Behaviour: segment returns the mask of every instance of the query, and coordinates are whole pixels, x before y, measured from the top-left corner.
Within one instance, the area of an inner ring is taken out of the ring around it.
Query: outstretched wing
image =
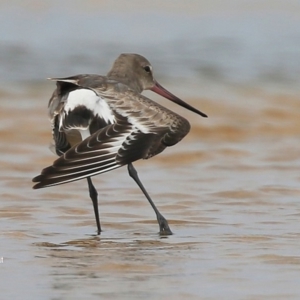
[[[161,152],[168,146],[172,146],[181,140],[188,132],[190,128],[188,121],[158,104],[143,96],[135,92],[125,85],[111,80],[104,80],[99,77],[101,84],[90,86],[82,80],[79,86],[92,90],[100,97],[106,101],[112,111],[114,112],[115,122],[97,131],[90,136],[68,150],[49,167],[44,169],[41,174],[32,180],[37,183],[34,187],[35,189],[69,182],[92,176],[112,170],[142,158],[149,158]],[[78,84],[75,78],[64,79],[69,84]]]
[[[126,118],[118,116],[116,123],[110,125],[98,131],[77,145],[73,147],[56,160],[53,165],[44,169],[41,174],[32,180],[38,183],[32,188],[36,189],[65,183],[77,180],[109,171],[117,168],[139,159],[145,157],[148,150],[153,141],[157,140],[157,136],[153,133],[144,134],[136,127],[132,124],[128,122]]]

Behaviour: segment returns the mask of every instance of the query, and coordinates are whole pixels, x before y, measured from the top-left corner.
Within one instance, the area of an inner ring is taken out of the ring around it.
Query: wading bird
[[[206,115],[175,96],[165,89],[154,79],[151,65],[147,59],[137,54],[121,54],[115,61],[111,69],[106,76],[86,74],[63,78],[51,78],[57,86],[49,102],[49,116],[51,121],[55,152],[60,157],[54,161],[52,165],[42,170],[41,174],[33,179],[35,189],[53,186],[87,178],[90,197],[93,203],[98,235],[101,231],[98,207],[98,194],[90,177],[99,174],[127,165],[129,174],[140,188],[154,210],[157,218],[161,235],[168,235],[172,233],[167,221],[158,210],[141,182],[132,163],[139,159],[147,159],[160,153],[167,147],[172,146],[179,142],[190,130],[190,124],[186,119],[142,95],[142,90],[151,90],[191,111],[205,117]]]

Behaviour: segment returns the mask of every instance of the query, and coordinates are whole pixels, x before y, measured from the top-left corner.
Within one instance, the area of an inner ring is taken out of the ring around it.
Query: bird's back
[[[59,156],[81,141],[98,130],[114,122],[114,117],[106,102],[91,89],[94,87],[103,88],[105,85],[105,77],[97,75],[92,75],[87,74],[83,75],[79,75],[66,78],[55,78],[57,86],[49,101],[48,108],[48,112],[51,123],[55,150]]]

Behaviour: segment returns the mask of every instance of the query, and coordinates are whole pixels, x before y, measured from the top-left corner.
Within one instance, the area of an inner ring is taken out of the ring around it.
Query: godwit
[[[175,145],[190,131],[190,124],[186,119],[142,95],[142,90],[151,90],[180,105],[206,118],[206,115],[175,96],[165,89],[154,79],[151,65],[147,59],[137,54],[121,54],[114,63],[112,68],[106,76],[92,75],[80,75],[64,78],[52,78],[56,83],[57,87],[52,96],[48,105],[56,154],[60,156],[52,165],[42,170],[41,174],[33,179],[35,189],[57,185],[81,179],[87,178],[90,196],[93,203],[98,235],[101,231],[101,227],[98,209],[98,194],[90,177],[102,173],[127,165],[129,174],[135,181],[142,191],[156,213],[161,235],[168,235],[172,233],[167,221],[158,210],[141,182],[132,163],[139,159],[147,159],[162,152],[166,147]]]

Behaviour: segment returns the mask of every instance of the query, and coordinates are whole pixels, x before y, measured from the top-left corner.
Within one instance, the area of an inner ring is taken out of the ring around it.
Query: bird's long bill
[[[151,90],[156,93],[172,101],[185,108],[202,116],[203,117],[207,117],[207,115],[198,110],[185,102],[174,95],[167,90],[163,87],[157,82],[155,82],[155,84],[153,88]]]

